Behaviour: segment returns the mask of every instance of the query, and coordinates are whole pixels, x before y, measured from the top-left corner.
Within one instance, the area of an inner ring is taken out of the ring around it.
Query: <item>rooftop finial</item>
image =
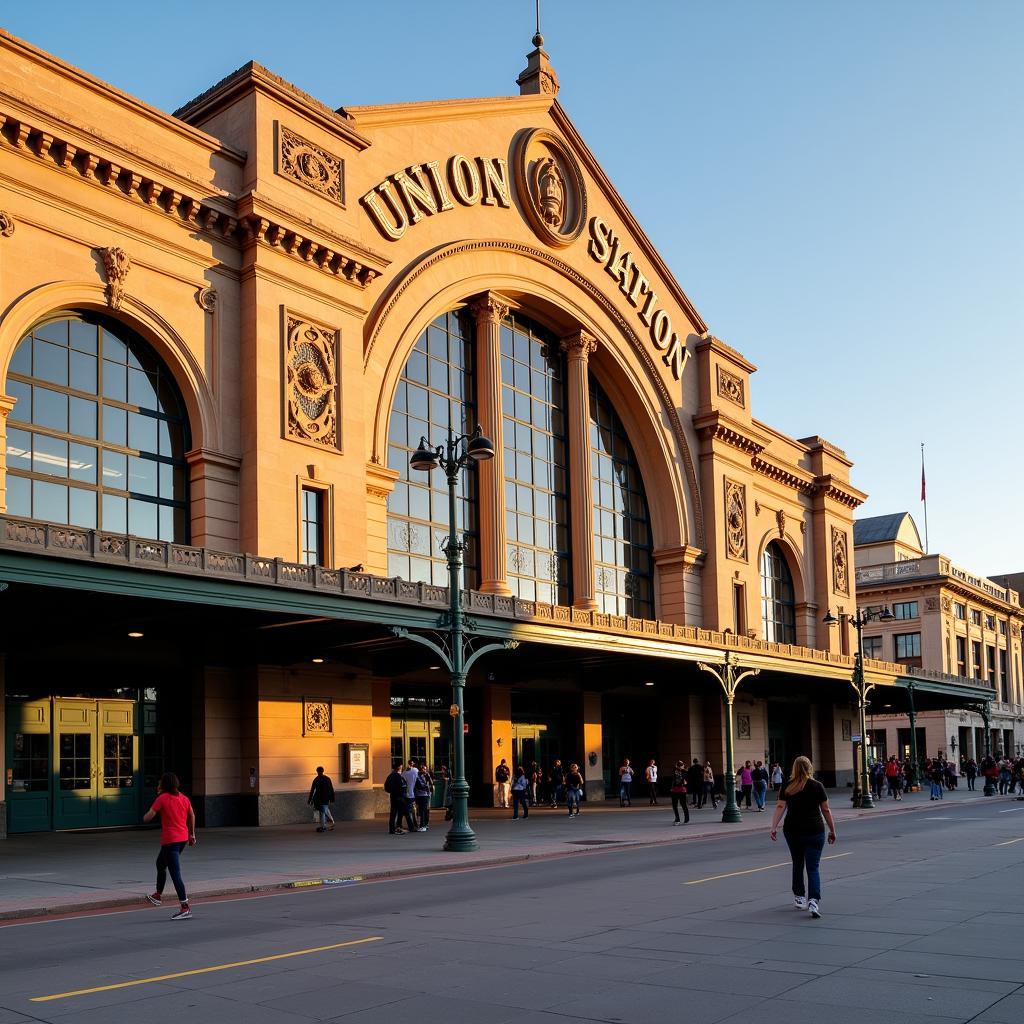
[[[536,31],[532,41],[535,49],[527,55],[528,63],[526,68],[517,79],[521,94],[541,94],[556,95],[559,89],[558,78],[543,47],[544,40],[541,33],[540,0],[536,0]]]

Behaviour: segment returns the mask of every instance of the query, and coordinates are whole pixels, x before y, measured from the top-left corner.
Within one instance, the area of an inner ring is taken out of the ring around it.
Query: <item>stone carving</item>
[[[539,162],[537,166],[537,190],[542,218],[554,230],[560,230],[564,221],[565,189],[564,180],[554,159],[548,158]]]
[[[344,205],[344,164],[342,160],[300,136],[283,125],[278,125],[278,173],[297,182],[307,188],[340,205]]]
[[[552,247],[564,247],[578,238],[586,222],[587,199],[584,180],[574,157],[565,142],[551,130],[538,128],[522,132],[517,141],[513,160],[517,190],[522,208],[532,228],[541,240]]]
[[[337,448],[337,411],[336,334],[289,313],[286,317],[285,362],[285,428],[287,437],[331,448]]]
[[[509,313],[509,305],[491,293],[486,293],[473,300],[470,304],[469,309],[476,322],[482,322],[501,323]]]
[[[0,210],[0,237],[9,237],[14,234],[15,226],[15,222],[13,217],[5,211]]]
[[[748,714],[738,714],[736,717],[736,726],[737,738],[742,740],[751,738],[751,716]]]
[[[741,484],[725,479],[725,488],[726,553],[728,557],[743,560],[747,560],[746,518],[745,509],[745,487]]]
[[[591,335],[581,330],[560,340],[560,346],[570,359],[578,358],[586,362],[597,349],[597,340]]]
[[[723,397],[741,407],[745,407],[744,384],[740,377],[726,370],[721,366],[717,367],[717,387],[718,395]]]
[[[103,262],[107,283],[107,302],[109,307],[115,311],[120,309],[124,294],[124,284],[131,267],[131,259],[125,251],[119,247],[108,247],[99,250]]]
[[[849,595],[848,537],[845,531],[833,526],[832,535],[833,590],[838,594]]]
[[[925,601],[925,606],[927,611],[936,611],[939,607],[939,598],[932,596],[928,596]]]
[[[786,521],[786,514],[784,510],[781,509],[776,512],[776,521],[780,539],[783,539],[785,535]]]
[[[316,734],[329,734],[332,730],[332,705],[330,701],[315,701],[303,700],[303,735]]]
[[[209,286],[201,287],[197,292],[196,297],[197,304],[206,312],[212,314],[215,310],[218,298],[218,294],[215,289]]]
[[[952,604],[951,599],[947,596],[943,596],[941,599],[941,607],[943,612],[949,613],[952,609]]]

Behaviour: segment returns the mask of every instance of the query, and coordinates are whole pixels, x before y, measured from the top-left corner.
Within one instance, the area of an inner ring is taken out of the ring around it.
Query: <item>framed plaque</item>
[[[343,762],[342,769],[343,781],[362,781],[369,778],[369,745],[365,743],[346,743],[342,745],[343,751]]]

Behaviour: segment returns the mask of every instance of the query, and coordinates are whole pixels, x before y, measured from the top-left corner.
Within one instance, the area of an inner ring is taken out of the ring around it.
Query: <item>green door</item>
[[[5,770],[8,830],[10,834],[51,830],[52,794],[50,704],[48,700],[28,702],[8,701],[6,712],[6,746],[8,762]]]
[[[138,799],[139,772],[138,757],[138,742],[136,738],[136,704],[130,701],[102,700],[97,702],[96,719],[97,726],[98,788],[98,825],[102,827],[136,824],[139,818]]]
[[[53,720],[55,768],[54,828],[58,830],[94,827],[98,824],[96,743],[96,714],[97,702],[93,700],[56,699],[54,703]]]

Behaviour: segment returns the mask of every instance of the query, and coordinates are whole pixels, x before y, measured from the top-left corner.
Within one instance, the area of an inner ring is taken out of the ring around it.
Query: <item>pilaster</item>
[[[384,576],[388,575],[387,538],[387,499],[392,492],[399,475],[397,471],[380,464],[371,462],[366,464],[366,515],[367,547],[364,562],[365,571]]]
[[[241,459],[206,449],[196,449],[185,454],[190,470],[189,504],[191,519],[191,542],[199,546],[229,551],[240,550],[240,502],[239,497]]]
[[[6,395],[0,394],[0,451],[6,452],[7,448],[6,441],[6,425],[8,416],[13,409],[16,403],[15,399]],[[0,460],[0,512],[5,512],[7,508],[6,497],[6,466],[4,460]]]

